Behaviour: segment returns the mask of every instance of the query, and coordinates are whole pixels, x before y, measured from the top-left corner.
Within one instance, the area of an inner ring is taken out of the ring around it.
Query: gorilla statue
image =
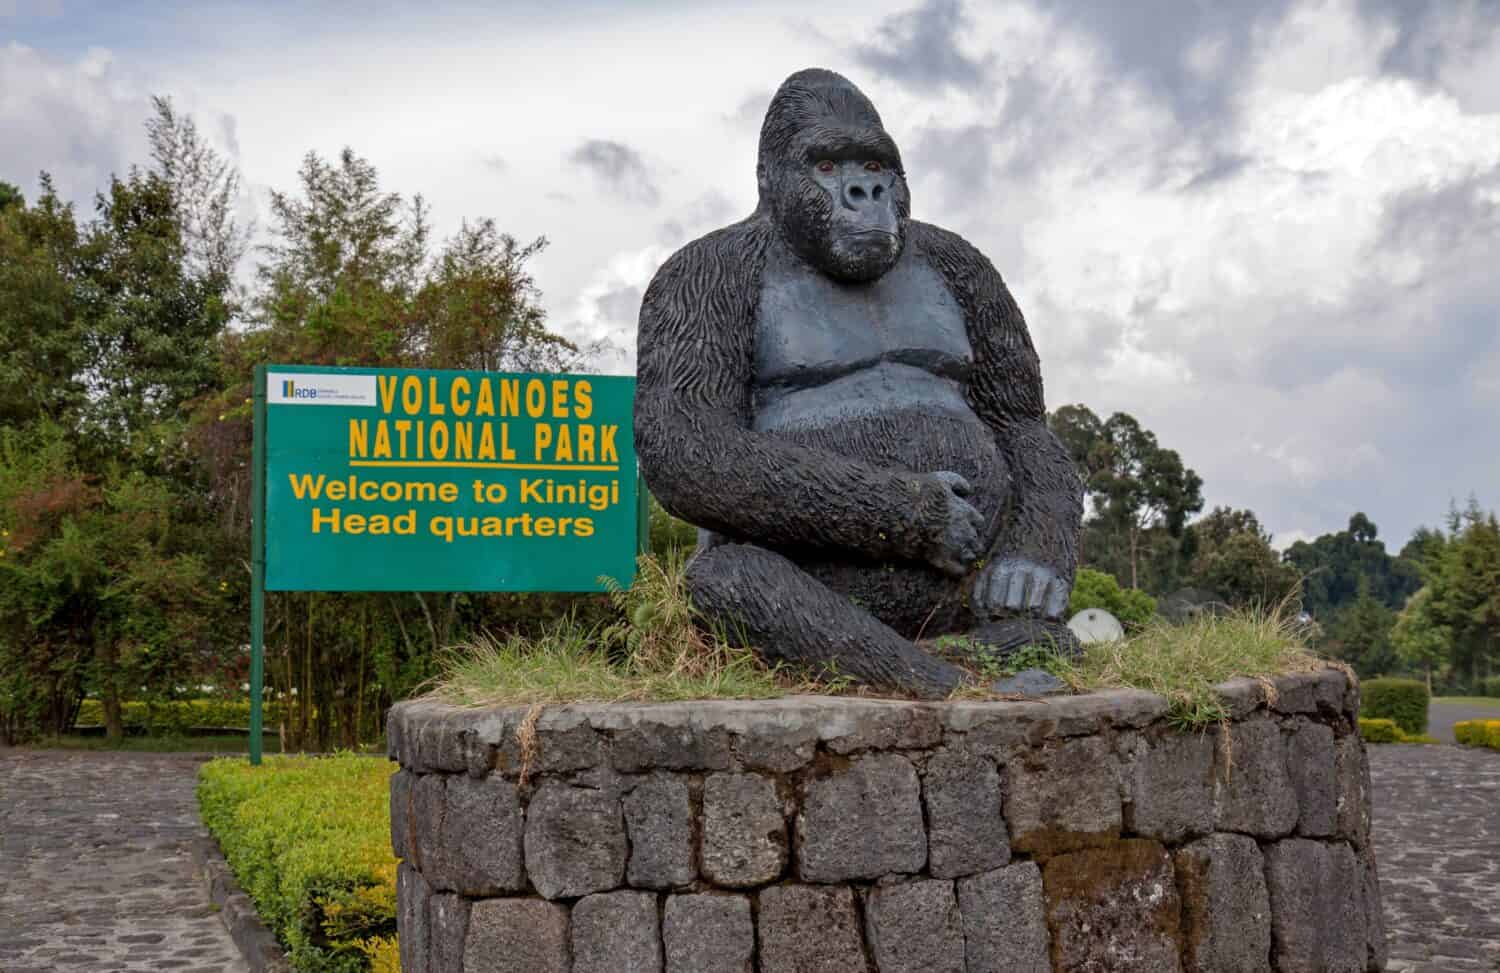
[[[914,640],[963,633],[996,655],[1039,641],[1077,648],[1062,621],[1075,574],[1083,488],[1067,453],[1046,427],[1039,362],[1020,311],[990,261],[958,235],[909,218],[909,194],[899,153],[871,102],[847,78],[811,68],[790,76],[775,94],[761,128],[757,170],[759,205],[748,218],[689,243],[665,262],[647,288],[640,314],[634,438],[648,487],[668,511],[700,528],[698,547],[687,568],[695,610],[752,645],[766,658],[849,676],[878,689],[940,698],[968,679],[966,670],[923,651]]]

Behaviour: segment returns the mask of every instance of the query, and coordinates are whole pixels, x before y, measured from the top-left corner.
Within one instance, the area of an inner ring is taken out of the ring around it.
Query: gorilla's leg
[[[695,607],[711,620],[720,623],[731,633],[738,631],[770,661],[783,660],[816,670],[832,668],[836,673],[852,676],[876,688],[910,692],[933,698],[945,696],[964,680],[963,670],[929,655],[842,595],[830,589],[781,555],[747,544],[722,544],[699,552],[690,563],[686,574]]]

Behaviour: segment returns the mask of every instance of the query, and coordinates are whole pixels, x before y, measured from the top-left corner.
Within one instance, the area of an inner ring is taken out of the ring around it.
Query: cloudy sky
[[[1341,528],[1355,509],[1365,510],[1397,547],[1417,524],[1439,522],[1452,497],[1500,505],[1500,0],[1079,0],[712,3],[516,0],[503,4],[33,2],[0,0],[0,177],[33,192],[41,168],[83,206],[111,173],[143,158],[149,94],[169,94],[242,169],[246,212],[265,222],[267,191],[293,188],[298,161],[309,149],[330,157],[346,144],[378,166],[388,188],[427,196],[440,233],[483,215],[521,239],[547,235],[552,246],[532,264],[554,327],[578,338],[613,343],[603,371],[630,372],[639,296],[657,265],[679,245],[753,209],[755,137],[770,93],[789,72],[812,65],[844,72],[871,96],[905,153],[915,216],[960,231],[989,255],[1018,297],[1042,357],[1050,407],[1081,400],[1098,412],[1130,411],[1204,476],[1208,503],[1252,507],[1282,543]]]

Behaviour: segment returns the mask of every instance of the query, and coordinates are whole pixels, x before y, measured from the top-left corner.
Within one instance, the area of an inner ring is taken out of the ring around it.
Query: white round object
[[[1105,609],[1091,608],[1079,612],[1068,621],[1068,626],[1082,644],[1123,640],[1125,634],[1123,627],[1119,620]]]

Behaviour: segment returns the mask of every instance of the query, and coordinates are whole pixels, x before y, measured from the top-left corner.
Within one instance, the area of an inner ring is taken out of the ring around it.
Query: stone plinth
[[[392,783],[392,840],[402,864],[397,888],[403,964],[407,973],[532,970],[692,973],[826,971],[1038,971],[1359,971],[1380,969],[1385,957],[1369,820],[1366,756],[1355,726],[1359,690],[1338,670],[1221,686],[1230,721],[1205,733],[1181,733],[1168,724],[1165,698],[1131,690],[1036,701],[926,703],[823,697],[660,704],[576,704],[541,709],[465,709],[419,700],[395,706],[387,723],[390,754],[402,764]]]

